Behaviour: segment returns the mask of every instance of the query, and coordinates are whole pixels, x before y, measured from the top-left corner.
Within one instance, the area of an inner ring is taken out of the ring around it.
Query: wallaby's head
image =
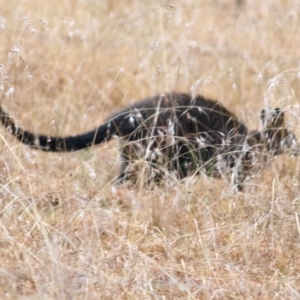
[[[274,155],[278,155],[287,152],[292,154],[296,154],[296,139],[295,135],[286,128],[285,123],[284,116],[284,112],[278,108],[275,108],[275,110],[268,112],[264,109],[261,112],[261,117],[262,131],[263,137],[265,141],[267,149],[270,152]]]

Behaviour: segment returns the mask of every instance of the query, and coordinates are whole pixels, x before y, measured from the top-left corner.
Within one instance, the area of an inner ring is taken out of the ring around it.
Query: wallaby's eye
[[[245,156],[246,160],[248,160],[252,159],[253,155],[253,153],[249,151],[248,151]]]

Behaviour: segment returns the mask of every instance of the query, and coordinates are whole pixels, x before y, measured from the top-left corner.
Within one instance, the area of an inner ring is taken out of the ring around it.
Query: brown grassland
[[[300,299],[300,163],[297,157],[282,156],[273,158],[255,177],[248,180],[245,192],[234,193],[226,180],[200,176],[149,187],[113,184],[120,166],[117,140],[86,150],[67,154],[45,153],[34,151],[16,141],[0,126],[0,299]],[[99,125],[112,113],[141,98],[170,90],[201,94],[219,100],[251,128],[259,128],[259,110],[267,106],[284,108],[288,127],[300,137],[299,123],[300,111],[300,3],[295,0],[240,1],[244,5],[238,5],[236,0],[181,0],[173,1],[103,0],[99,1],[61,0],[44,1],[32,0],[0,0],[0,83],[1,103],[23,127],[34,132],[64,135],[82,133]]]

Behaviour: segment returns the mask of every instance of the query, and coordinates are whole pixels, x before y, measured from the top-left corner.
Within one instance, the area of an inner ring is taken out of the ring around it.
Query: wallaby
[[[100,143],[107,142],[114,136],[120,137],[122,165],[118,181],[129,180],[136,181],[138,173],[146,170],[147,181],[151,180],[158,181],[167,175],[181,178],[201,172],[214,176],[221,176],[224,172],[231,175],[232,183],[236,189],[241,190],[244,181],[255,162],[253,158],[256,153],[274,155],[282,154],[286,149],[293,151],[296,141],[295,135],[287,130],[284,123],[284,113],[278,108],[271,112],[262,109],[261,116],[262,130],[251,131],[232,113],[219,102],[199,96],[194,96],[182,93],[166,93],[144,99],[114,114],[103,124],[91,131],[74,136],[58,137],[36,134],[16,126],[14,119],[10,116],[0,106],[0,116],[2,124],[7,128],[12,135],[24,144],[36,149],[51,152],[67,152],[80,150]]]

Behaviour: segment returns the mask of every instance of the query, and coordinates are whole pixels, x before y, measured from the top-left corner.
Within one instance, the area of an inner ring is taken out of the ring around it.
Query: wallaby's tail
[[[0,105],[0,120],[9,132],[22,143],[32,148],[45,151],[54,152],[67,152],[74,151],[86,148],[96,144],[99,144],[110,139],[114,133],[119,135],[130,134],[134,129],[132,126],[128,132],[119,132],[118,128],[124,119],[123,113],[116,117],[111,121],[107,122],[100,126],[96,129],[76,136],[60,137],[53,137],[45,135],[34,134],[30,132],[17,127],[12,117],[11,117],[5,112]]]

